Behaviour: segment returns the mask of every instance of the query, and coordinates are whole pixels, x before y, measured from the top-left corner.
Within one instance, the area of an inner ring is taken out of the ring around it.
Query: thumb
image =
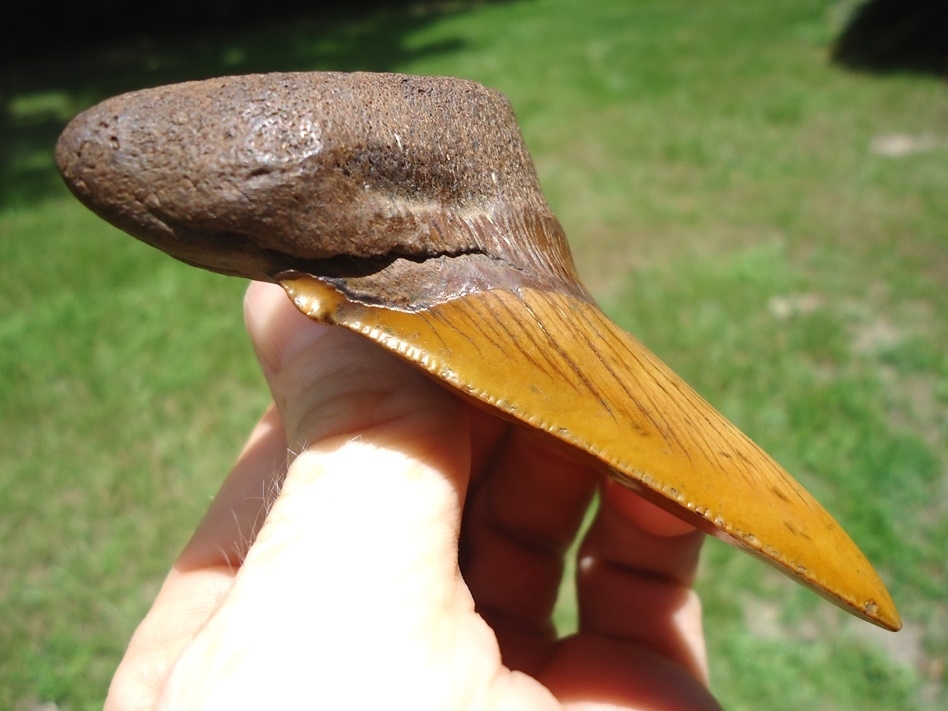
[[[406,512],[437,503],[428,497],[439,497],[437,509],[453,508],[445,521],[458,528],[467,484],[470,457],[466,418],[462,403],[417,370],[362,337],[341,328],[317,324],[298,312],[278,286],[253,282],[245,298],[246,323],[286,431],[290,460],[306,456],[320,464],[320,475],[339,489],[323,492],[334,508],[333,516],[373,504],[383,508],[369,527],[378,531],[390,517],[404,522]],[[325,469],[330,457],[335,461],[361,460],[361,466],[346,465],[337,473]],[[295,486],[290,476],[283,489]]]
[[[438,609],[444,601],[431,600],[431,595],[452,594],[457,583],[457,541],[470,464],[466,416],[461,402],[418,371],[362,337],[340,328],[317,324],[300,314],[278,286],[254,283],[248,291],[245,304],[246,322],[286,430],[292,462],[283,486],[254,545],[257,552],[306,536],[306,568],[320,570],[324,578],[338,577],[338,583],[321,586],[321,596],[337,593],[346,597],[320,606],[328,610],[351,609],[363,590],[370,598],[359,614],[394,606],[404,618],[405,606]],[[244,567],[254,564],[253,548]],[[385,605],[376,597],[385,590]]]
[[[253,282],[245,297],[245,322],[283,422],[291,452],[297,454],[304,449],[334,447],[343,439],[373,435],[374,443],[395,445],[436,460],[466,456],[466,423],[462,403],[415,368],[362,337],[342,328],[316,323],[299,312],[277,285]]]
[[[317,706],[367,708],[426,686],[418,671],[443,656],[437,652],[458,635],[444,619],[474,607],[458,571],[457,544],[469,466],[466,417],[461,402],[410,367],[363,338],[339,328],[317,325],[299,314],[277,286],[254,283],[245,298],[246,323],[282,418],[293,459],[279,492],[225,599],[180,660],[163,697],[169,708],[280,707],[272,695],[318,694]],[[260,684],[260,679],[281,680],[278,685]],[[366,670],[372,670],[373,682],[366,684]]]

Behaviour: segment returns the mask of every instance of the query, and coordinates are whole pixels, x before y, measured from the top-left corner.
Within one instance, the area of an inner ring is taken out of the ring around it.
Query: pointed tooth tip
[[[862,607],[865,619],[880,627],[889,631],[896,632],[902,629],[903,624],[902,619],[894,603],[886,593],[885,598],[881,603],[871,599],[865,601]],[[882,592],[887,593],[883,587]]]

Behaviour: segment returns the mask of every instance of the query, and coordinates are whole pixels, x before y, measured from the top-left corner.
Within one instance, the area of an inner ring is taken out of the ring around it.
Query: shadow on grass
[[[83,109],[107,97],[133,89],[230,74],[296,70],[386,71],[415,58],[454,52],[463,48],[461,39],[409,47],[407,37],[445,15],[464,13],[485,4],[484,0],[456,0],[450,3],[427,0],[408,4],[401,2],[377,2],[308,12],[267,20],[254,27],[208,29],[189,33],[142,35],[105,45],[50,52],[0,65],[0,207],[36,202],[64,192],[53,162],[54,145],[65,123]],[[517,0],[486,0],[496,2],[512,2]]]
[[[883,73],[890,72],[907,72],[931,74],[948,78],[948,3],[943,0],[869,0],[858,6],[834,45],[833,60],[849,68]]]

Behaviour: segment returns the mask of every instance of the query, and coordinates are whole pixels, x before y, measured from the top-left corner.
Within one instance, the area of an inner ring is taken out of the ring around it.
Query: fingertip
[[[259,282],[252,282],[245,293],[244,304],[245,324],[264,372],[268,377],[283,370],[286,365],[325,334],[330,327],[311,320],[297,310],[278,284]]]
[[[683,520],[654,504],[614,480],[606,480],[602,492],[603,501],[607,503],[621,515],[637,527],[647,533],[655,536],[668,537],[684,535],[695,532],[695,527]]]

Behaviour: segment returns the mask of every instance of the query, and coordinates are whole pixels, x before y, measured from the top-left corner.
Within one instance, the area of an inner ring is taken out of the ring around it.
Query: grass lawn
[[[747,556],[712,541],[706,545],[701,577],[714,689],[727,709],[940,709],[948,707],[948,152],[948,88],[943,80],[925,76],[855,74],[830,63],[828,48],[854,3],[813,0],[736,2],[522,0],[518,2],[423,4],[351,18],[304,17],[245,31],[121,45],[0,70],[0,709],[23,709],[47,700],[72,711],[98,708],[128,638],[152,599],[168,567],[200,518],[267,396],[241,325],[242,283],[182,266],[106,226],[71,198],[55,174],[51,151],[61,126],[77,111],[115,92],[186,79],[268,70],[364,69],[464,76],[498,88],[512,99],[553,208],[563,222],[585,279],[604,307],[794,473],[837,517],[882,573],[905,619],[905,630],[891,635],[853,619]],[[557,614],[565,630],[575,623],[568,594]]]

